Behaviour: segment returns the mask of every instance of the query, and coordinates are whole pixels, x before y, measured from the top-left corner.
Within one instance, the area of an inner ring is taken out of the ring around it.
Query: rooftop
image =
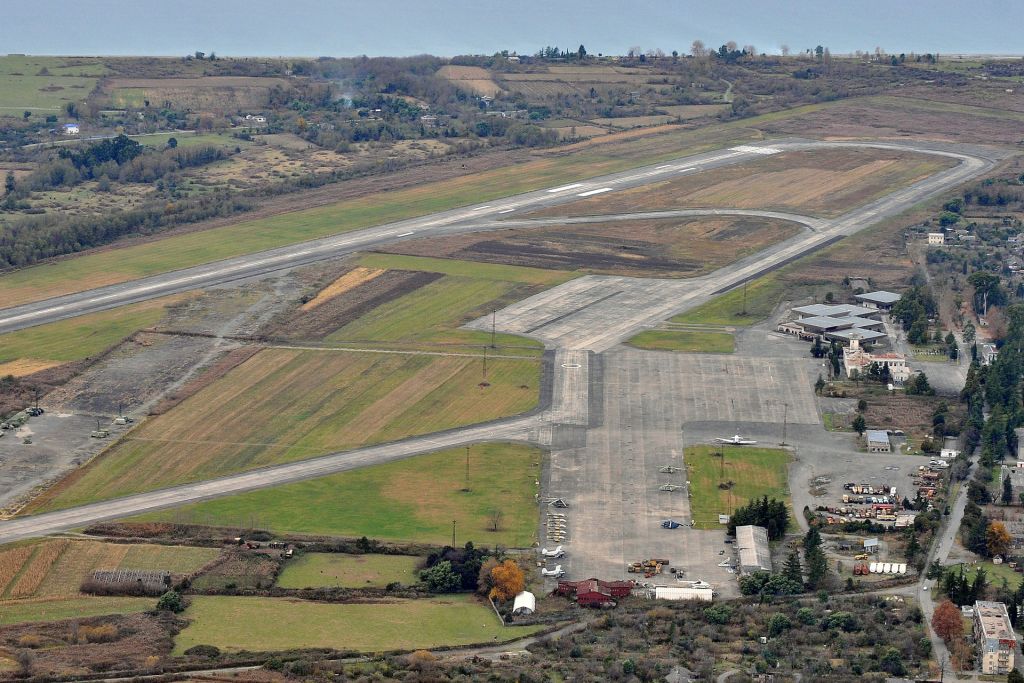
[[[883,332],[862,328],[855,328],[853,329],[848,329],[829,331],[828,334],[833,337],[845,340],[850,340],[855,338],[861,341],[871,341],[887,336]]]
[[[876,309],[859,306],[852,304],[836,304],[832,305],[824,304],[814,304],[806,306],[796,307],[791,310],[802,317],[807,316],[819,316],[842,317],[878,315],[878,311]]]
[[[855,295],[855,298],[859,300],[888,305],[896,303],[900,299],[901,295],[899,294],[883,290],[865,293]]]
[[[739,556],[739,563],[742,568],[758,568],[770,572],[772,565],[767,530],[763,527],[750,525],[736,527],[736,543]]]
[[[990,601],[976,601],[974,606],[976,618],[980,625],[983,637],[987,639],[1008,640],[1015,640],[1016,636],[1011,625],[1005,603]]]
[[[868,443],[877,442],[883,442],[887,444],[889,443],[888,433],[883,430],[869,430],[866,432]]]

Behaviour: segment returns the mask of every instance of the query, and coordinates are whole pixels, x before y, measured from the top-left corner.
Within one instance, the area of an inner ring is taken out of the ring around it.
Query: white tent
[[[877,573],[880,571],[879,568],[879,563],[875,562],[871,562],[870,565],[869,569],[870,573]]]
[[[535,595],[528,591],[523,591],[515,596],[512,613],[516,615],[530,615],[535,611],[536,607]]]

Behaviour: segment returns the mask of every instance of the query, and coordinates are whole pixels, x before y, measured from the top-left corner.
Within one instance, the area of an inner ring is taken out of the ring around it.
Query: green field
[[[248,650],[257,651],[311,648],[329,648],[372,652],[396,649],[416,649],[510,640],[533,633],[543,627],[503,627],[488,605],[471,596],[454,595],[440,598],[365,604],[336,604],[295,600],[220,596],[194,596],[190,607],[182,615],[191,622],[175,639],[175,653],[180,654],[191,647],[202,644],[213,645],[228,651]]]
[[[424,559],[416,556],[366,554],[362,555],[348,555],[337,553],[304,553],[287,562],[276,583],[276,587],[297,589],[319,587],[385,587],[394,581],[407,586],[419,583],[417,567]]]
[[[163,317],[166,305],[182,297],[168,297],[38,326],[0,335],[0,365],[17,361],[21,364],[36,364],[42,367],[78,360],[100,353],[137,330],[154,325]]]
[[[725,293],[690,311],[671,318],[671,322],[699,324],[741,326],[750,326],[768,317],[784,297],[785,285],[778,277],[776,273],[771,273]]]
[[[427,214],[657,162],[759,138],[758,132],[729,124],[699,131],[678,131],[625,142],[580,147],[579,151],[421,186],[385,192],[320,207],[237,223],[230,226],[187,234],[19,270],[0,277],[0,295],[9,306],[289,244]]]
[[[732,353],[734,349],[734,336],[730,333],[692,330],[649,330],[632,337],[627,343],[633,347],[648,350],[714,353]]]
[[[107,69],[98,59],[26,56],[0,56],[0,116],[16,116],[20,118],[24,110],[33,111],[34,116],[44,116],[52,113],[64,118],[64,106],[69,102],[81,103],[86,99],[97,83],[98,77],[106,73]]]
[[[684,457],[690,486],[692,517],[697,528],[708,529],[719,529],[718,514],[729,514],[753,498],[759,498],[765,495],[789,502],[787,475],[790,453],[786,450],[744,446],[714,445],[699,445],[686,448]],[[721,489],[718,484],[732,482],[728,489]],[[724,458],[717,457],[715,453],[724,453]]]
[[[135,141],[145,146],[159,148],[166,147],[168,140],[173,137],[177,142],[177,147],[182,148],[199,146],[233,148],[238,147],[244,149],[253,143],[226,135],[213,133],[197,134],[185,132],[177,132],[175,133],[164,133],[133,136]]]
[[[124,613],[141,612],[155,608],[155,598],[114,597],[100,597],[96,596],[67,600],[21,601],[4,603],[0,609],[0,626],[25,622],[49,621]]]
[[[470,447],[470,491],[465,492],[465,448],[447,450],[319,478],[213,500],[139,517],[141,521],[172,520],[203,524],[247,527],[254,522],[279,534],[301,533],[442,544],[451,542],[452,520],[456,521],[457,545],[470,540],[479,545],[515,547],[528,547],[537,536],[536,488],[543,451],[521,444],[477,444]],[[503,512],[498,531],[490,531],[491,513],[499,509]]]

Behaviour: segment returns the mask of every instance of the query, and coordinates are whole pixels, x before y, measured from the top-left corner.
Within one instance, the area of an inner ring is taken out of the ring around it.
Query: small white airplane
[[[683,485],[671,484],[664,484],[660,486],[660,491],[670,492],[674,492],[683,488]]]
[[[733,445],[753,445],[758,442],[754,440],[743,439],[738,433],[731,438],[717,438],[714,440],[718,443]]]
[[[541,552],[543,556],[547,557],[558,558],[564,556],[564,550],[562,545],[558,545],[555,549],[549,550],[546,548],[542,548]]]
[[[668,473],[670,474],[679,472],[683,468],[676,466],[664,466],[659,469],[659,473]]]
[[[543,576],[548,577],[553,577],[558,578],[564,576],[564,572],[561,567],[561,565],[557,565],[554,569],[548,569],[542,568],[541,572]]]

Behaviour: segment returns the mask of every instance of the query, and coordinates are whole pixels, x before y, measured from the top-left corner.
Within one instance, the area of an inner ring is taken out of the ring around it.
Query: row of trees
[[[420,572],[420,579],[429,591],[435,593],[448,593],[462,591],[476,591],[498,602],[507,602],[525,589],[525,571],[512,559],[501,559],[486,549],[478,549],[469,541],[463,548],[446,547],[428,556],[425,569]]]
[[[745,506],[740,507],[731,515],[727,530],[728,535],[735,536],[737,526],[754,525],[766,528],[769,540],[776,540],[783,537],[789,524],[789,513],[785,503],[774,498],[770,499],[765,496],[760,499],[753,499]]]

